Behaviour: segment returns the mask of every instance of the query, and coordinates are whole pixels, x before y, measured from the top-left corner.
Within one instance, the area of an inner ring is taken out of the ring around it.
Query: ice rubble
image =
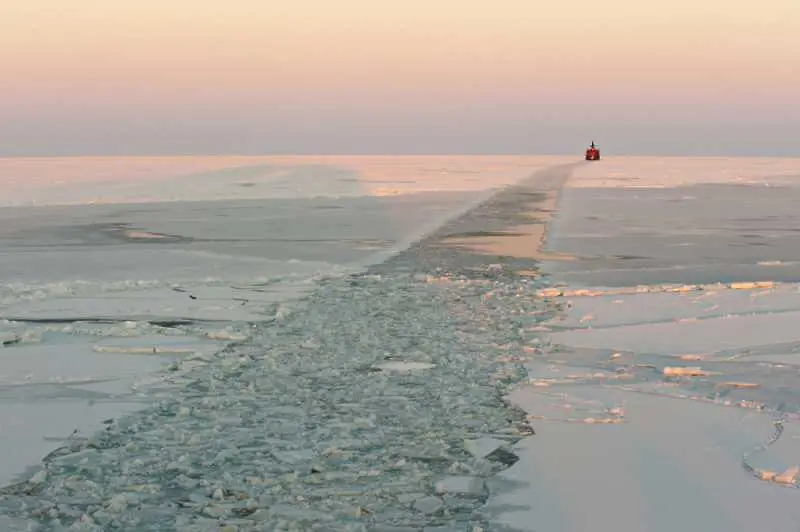
[[[181,385],[154,408],[108,424],[106,430],[50,455],[42,476],[6,491],[2,506],[6,512],[52,526],[79,524],[88,530],[153,527],[193,529],[224,526],[252,529],[368,530],[379,526],[484,526],[479,507],[486,496],[483,479],[507,467],[501,441],[510,443],[531,432],[520,413],[508,409],[502,397],[509,386],[525,377],[519,358],[505,356],[515,345],[519,350],[533,335],[525,332],[547,316],[530,280],[493,279],[484,273],[478,281],[452,275],[451,283],[435,282],[412,274],[366,275],[327,280],[292,312],[274,325],[263,327],[241,346],[204,358],[180,377]],[[413,363],[416,371],[385,371]]]

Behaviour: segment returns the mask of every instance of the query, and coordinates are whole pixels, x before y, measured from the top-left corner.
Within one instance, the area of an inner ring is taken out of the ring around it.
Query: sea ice
[[[94,344],[93,348],[95,352],[115,354],[121,353],[134,354],[160,354],[183,355],[197,353],[213,353],[219,351],[222,347],[221,343],[208,340],[204,341],[198,338],[186,337],[143,336],[128,338],[117,338],[105,339]]]
[[[483,495],[485,487],[482,479],[477,477],[463,476],[450,476],[436,482],[435,489],[436,493],[441,494],[448,494],[472,497],[479,497]]]
[[[410,361],[390,360],[373,365],[373,368],[380,370],[386,371],[407,372],[424,370],[436,367],[436,365],[434,364],[422,362]]]
[[[499,439],[488,437],[483,437],[478,439],[466,440],[464,444],[465,449],[476,458],[485,458],[494,452],[506,446],[507,442]]]

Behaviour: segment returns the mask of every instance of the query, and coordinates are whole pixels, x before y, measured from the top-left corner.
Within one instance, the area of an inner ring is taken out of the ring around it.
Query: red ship
[[[587,149],[585,155],[585,160],[590,161],[596,161],[600,160],[600,150],[595,147],[595,143],[592,141],[590,148]]]

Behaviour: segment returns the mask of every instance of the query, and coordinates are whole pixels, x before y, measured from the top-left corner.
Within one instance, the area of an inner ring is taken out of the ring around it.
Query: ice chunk
[[[775,482],[783,484],[795,484],[800,478],[800,466],[795,466],[788,469],[780,474],[775,476]]]
[[[308,508],[303,508],[296,506],[292,506],[285,504],[277,504],[270,507],[270,512],[276,516],[299,521],[327,521],[331,519],[331,515],[315,510]]]
[[[469,476],[451,476],[438,481],[435,486],[436,493],[441,494],[451,494],[472,497],[480,497],[484,492],[485,487],[484,482],[481,478]]]
[[[489,437],[484,437],[471,440],[466,440],[464,444],[465,449],[476,458],[485,458],[494,452],[504,447],[506,443],[504,441]]]
[[[707,376],[711,375],[711,373],[699,367],[668,367],[663,367],[663,374],[666,376],[684,377],[701,376]]]
[[[436,497],[428,496],[430,497],[424,497],[419,499],[414,502],[413,507],[416,511],[426,514],[431,514],[435,513],[441,509],[443,505],[442,500]]]
[[[210,331],[206,333],[207,337],[214,340],[229,341],[237,342],[246,340],[247,336],[243,334],[231,331],[225,330],[218,331]]]
[[[424,370],[430,369],[436,367],[435,364],[411,361],[398,361],[392,360],[373,365],[373,368],[384,371],[389,371],[404,372]]]
[[[204,340],[194,337],[143,336],[145,337],[117,338],[103,340],[94,345],[94,351],[102,353],[152,354],[191,354],[199,352],[222,349],[219,343]]]
[[[6,346],[15,344],[21,341],[20,336],[15,333],[11,332],[0,331],[0,346]]]
[[[308,462],[312,460],[314,456],[313,450],[291,450],[289,451],[273,451],[272,454],[278,461],[288,464],[295,465]]]
[[[25,519],[21,519],[5,516],[0,516],[0,530],[12,531],[37,531],[42,529],[40,525],[33,521]]]

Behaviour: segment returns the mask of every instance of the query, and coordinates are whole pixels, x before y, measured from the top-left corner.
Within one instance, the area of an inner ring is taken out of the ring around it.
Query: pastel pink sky
[[[0,116],[0,154],[415,152],[562,152],[580,148],[593,138],[615,152],[633,153],[663,150],[676,153],[715,152],[737,146],[763,153],[792,154],[800,123],[800,0],[675,0],[661,2],[636,0],[371,0],[116,0],[108,3],[71,0],[19,0],[4,6],[0,26]]]

